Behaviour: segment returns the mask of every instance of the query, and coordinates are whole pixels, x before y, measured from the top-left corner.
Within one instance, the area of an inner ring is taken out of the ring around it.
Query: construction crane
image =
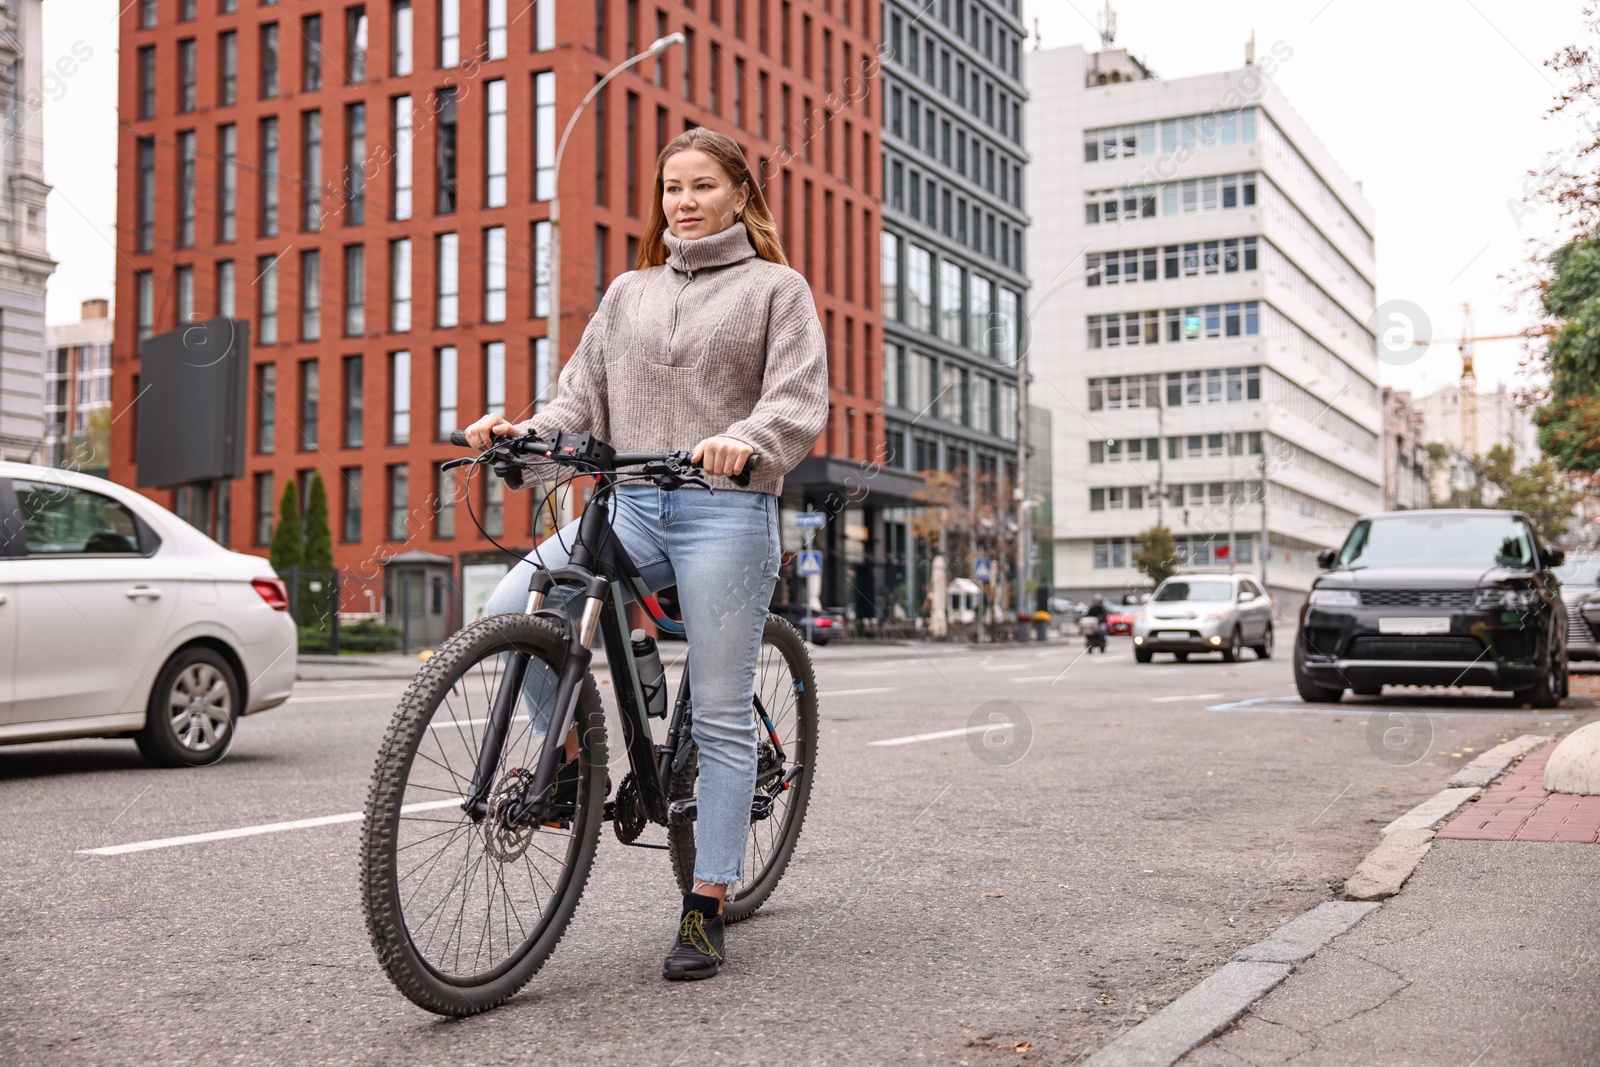
[[[1474,361],[1474,346],[1477,341],[1526,340],[1554,336],[1561,328],[1554,324],[1533,327],[1516,333],[1493,335],[1476,335],[1473,330],[1472,310],[1469,302],[1463,302],[1463,318],[1462,333],[1457,345],[1461,366],[1458,388],[1462,449],[1470,455],[1478,454],[1478,397]],[[1418,339],[1415,343],[1425,347],[1432,344],[1431,339]]]

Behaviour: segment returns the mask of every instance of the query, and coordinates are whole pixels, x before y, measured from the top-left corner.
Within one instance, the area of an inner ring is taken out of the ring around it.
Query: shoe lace
[[[679,934],[679,942],[691,947],[705,955],[716,955],[715,950],[710,941],[705,914],[697,910],[691,910],[684,915],[680,923]]]

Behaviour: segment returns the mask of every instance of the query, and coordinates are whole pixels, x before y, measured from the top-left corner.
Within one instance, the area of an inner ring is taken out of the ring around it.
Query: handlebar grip
[[[449,441],[453,446],[464,448],[471,447],[464,433],[458,429],[449,433]]]
[[[747,459],[740,473],[732,476],[732,481],[741,486],[749,486],[752,473],[758,469],[761,457],[760,453],[752,453]]]

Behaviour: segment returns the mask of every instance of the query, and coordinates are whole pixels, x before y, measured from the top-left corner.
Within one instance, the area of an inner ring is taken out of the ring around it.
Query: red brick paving
[[[1480,799],[1437,833],[1439,839],[1600,843],[1600,797],[1547,793],[1543,787],[1544,768],[1556,744],[1550,743],[1526,756],[1510,773],[1487,789]]]

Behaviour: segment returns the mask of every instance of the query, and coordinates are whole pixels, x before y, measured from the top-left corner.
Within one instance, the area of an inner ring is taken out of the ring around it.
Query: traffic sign
[[[797,573],[801,576],[820,576],[822,572],[822,552],[814,550],[802,550],[798,555]]]
[[[975,579],[980,582],[988,582],[991,577],[991,562],[989,558],[985,557],[980,557],[975,560],[973,571]]]
[[[798,528],[807,529],[819,529],[825,527],[826,513],[810,511],[794,513],[792,517],[793,524]]]

